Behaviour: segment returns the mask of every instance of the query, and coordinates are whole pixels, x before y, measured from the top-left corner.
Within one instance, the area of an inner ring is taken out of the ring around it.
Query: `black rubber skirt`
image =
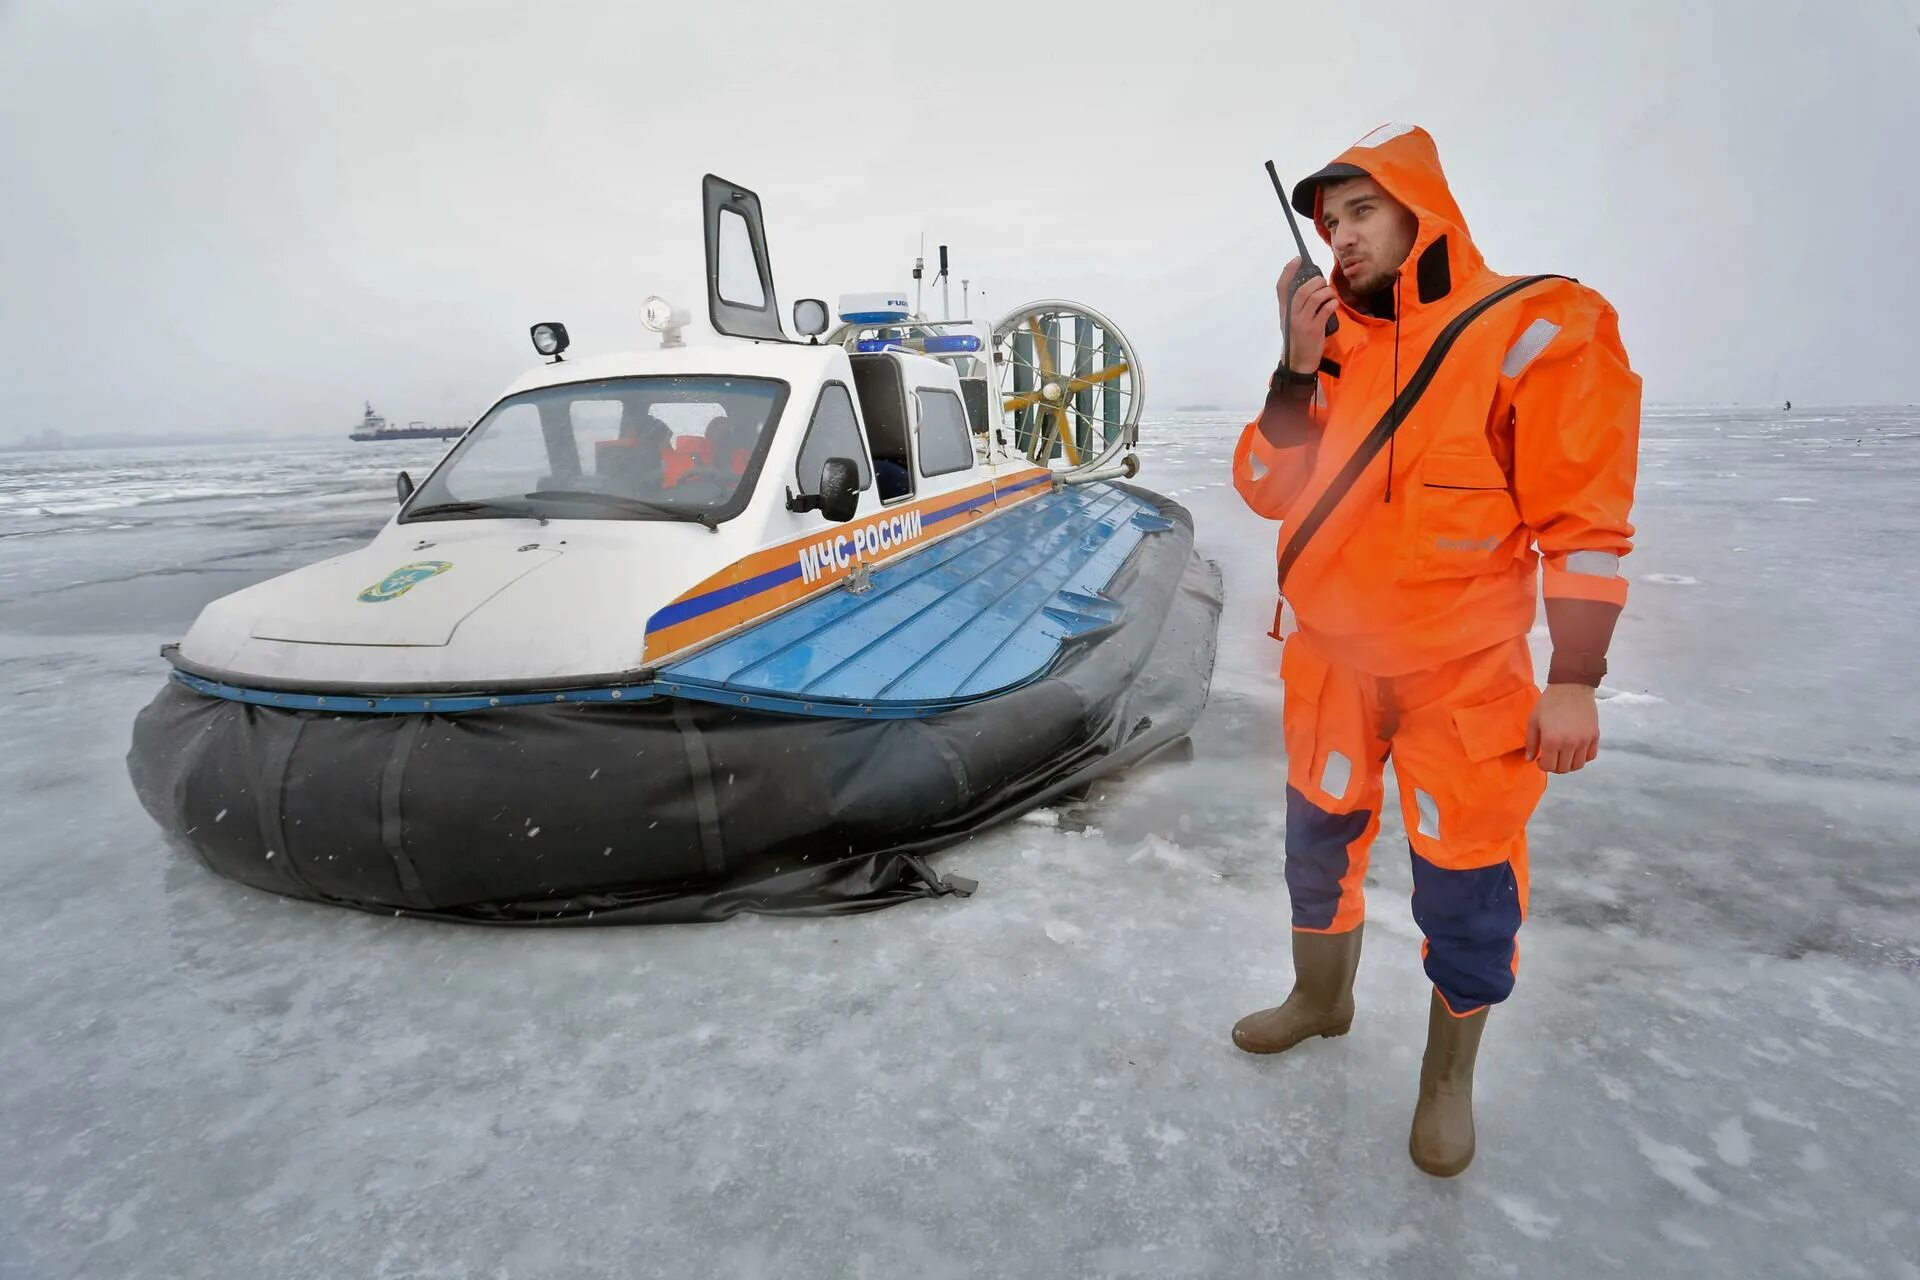
[[[1217,567],[1193,553],[1191,516],[1172,501],[1136,490],[1157,503],[1174,528],[1145,538],[1107,590],[1128,607],[1114,628],[1073,643],[1046,677],[1005,695],[920,720],[833,720],[777,715],[680,700],[511,707],[453,715],[343,715],[262,707],[202,695],[172,680],[136,720],[128,765],[139,798],[173,843],[228,879],[298,898],[370,910],[484,923],[565,924],[657,923],[723,919],[739,912],[833,915],[969,889],[970,881],[933,871],[924,856],[1184,739],[1206,701],[1222,594]]]

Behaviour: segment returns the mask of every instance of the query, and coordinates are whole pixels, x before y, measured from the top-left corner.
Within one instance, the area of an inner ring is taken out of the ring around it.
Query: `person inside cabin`
[[[723,413],[710,422],[705,431],[705,438],[712,444],[713,464],[723,477],[739,477],[743,475],[751,459],[755,433],[750,425],[735,420]]]
[[[664,485],[669,489],[676,488],[712,466],[714,459],[713,443],[707,435],[686,433],[673,436],[664,453]]]
[[[619,434],[615,438],[597,442],[595,464],[597,474],[618,492],[633,497],[646,497],[657,493],[663,485],[663,454],[672,436],[667,427],[637,404],[627,401],[622,406]]]
[[[907,468],[895,459],[876,456],[873,460],[873,470],[880,498],[883,502],[907,496],[911,492],[910,478]]]

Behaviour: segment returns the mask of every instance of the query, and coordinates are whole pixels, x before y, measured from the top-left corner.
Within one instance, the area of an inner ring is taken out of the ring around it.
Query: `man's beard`
[[[1343,269],[1349,288],[1357,297],[1366,298],[1381,292],[1391,284],[1391,274],[1377,272],[1368,267],[1365,274],[1357,277]]]

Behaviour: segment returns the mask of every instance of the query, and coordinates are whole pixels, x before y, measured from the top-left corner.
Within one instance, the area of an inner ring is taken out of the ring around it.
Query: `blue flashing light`
[[[906,311],[883,310],[885,311],[861,311],[841,313],[840,318],[843,322],[853,324],[886,324],[903,322],[909,317]]]
[[[983,346],[978,336],[962,334],[930,336],[925,340],[923,350],[929,355],[969,354],[979,352]]]
[[[904,342],[896,338],[871,338],[857,340],[855,349],[859,353],[875,353],[891,350],[905,350]]]

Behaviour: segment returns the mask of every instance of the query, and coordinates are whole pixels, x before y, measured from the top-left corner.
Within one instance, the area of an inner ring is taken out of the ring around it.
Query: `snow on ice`
[[[1533,901],[1516,998],[1493,1014],[1480,1064],[1480,1159],[1457,1183],[1426,1180],[1404,1155],[1426,1009],[1402,832],[1390,813],[1372,861],[1369,932],[1353,1033],[1268,1060],[1237,1053],[1226,1036],[1235,1017],[1284,996],[1288,978],[1276,650],[1270,640],[1273,529],[1241,510],[1223,482],[1235,421],[1195,414],[1148,421],[1142,483],[1186,494],[1229,590],[1213,697],[1190,761],[1145,769],[941,855],[940,866],[981,881],[977,894],[856,917],[629,930],[499,931],[353,914],[243,890],[164,848],[124,781],[129,721],[163,678],[157,645],[177,638],[205,600],[360,543],[391,510],[393,471],[423,472],[440,446],[327,444],[0,456],[0,660],[7,674],[0,855],[0,1276],[590,1276],[1919,1275],[1920,1175],[1910,1139],[1920,1082],[1920,731],[1919,627],[1920,416],[1905,410],[1831,411],[1817,429],[1770,411],[1689,410],[1647,419],[1633,598],[1613,656],[1599,762],[1552,787],[1533,829]]]

